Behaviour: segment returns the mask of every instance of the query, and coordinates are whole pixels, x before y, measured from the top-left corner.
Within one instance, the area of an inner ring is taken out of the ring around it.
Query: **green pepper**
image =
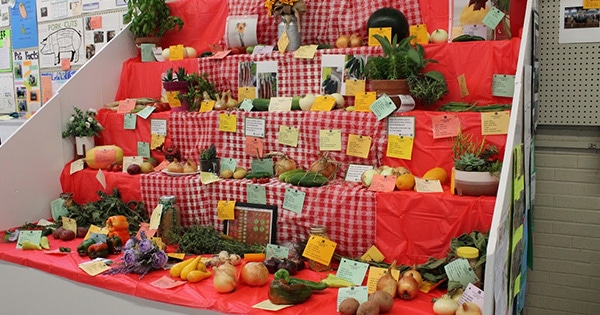
[[[304,285],[312,290],[322,290],[329,287],[326,283],[318,282],[311,281],[293,277],[291,277],[288,270],[283,268],[276,271],[274,275],[274,279],[279,280],[283,280],[291,285],[300,284]]]
[[[288,270],[286,269],[280,268],[282,269],[277,270],[274,275],[274,279],[279,279],[284,280],[289,283],[291,278]]]
[[[106,242],[108,246],[109,254],[120,254],[122,250],[123,243],[120,237],[115,235],[107,238]]]
[[[88,238],[79,244],[77,248],[77,252],[78,252],[80,256],[87,256],[88,254],[88,248],[95,243],[95,240],[92,238]]]
[[[104,258],[108,257],[109,252],[107,243],[101,242],[99,242],[89,246],[88,251],[88,256],[92,259],[99,258]]]

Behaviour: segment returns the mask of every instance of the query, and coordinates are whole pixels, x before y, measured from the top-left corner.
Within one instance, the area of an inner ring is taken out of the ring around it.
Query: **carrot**
[[[248,253],[244,254],[244,260],[248,262],[263,262],[266,258],[266,254],[264,253]]]

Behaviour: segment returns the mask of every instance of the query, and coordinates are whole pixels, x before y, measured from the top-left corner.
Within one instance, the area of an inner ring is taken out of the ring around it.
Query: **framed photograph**
[[[234,210],[234,220],[224,220],[224,233],[236,240],[248,244],[275,244],[276,240],[277,206],[238,202],[236,202]]]
[[[256,31],[258,19],[258,15],[251,15],[247,16],[228,16],[226,23],[226,34],[225,34],[227,46],[228,48],[241,47],[253,46],[258,43],[257,38]]]
[[[560,7],[559,34],[559,44],[570,43],[579,43],[600,42],[600,14],[598,8],[584,8],[584,0],[560,0]]]

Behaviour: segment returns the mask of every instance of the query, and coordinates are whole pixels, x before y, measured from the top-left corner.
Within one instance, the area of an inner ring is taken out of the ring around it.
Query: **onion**
[[[416,297],[419,291],[419,286],[417,280],[410,275],[402,276],[398,281],[398,286],[397,290],[398,296],[402,299],[406,300],[410,300]]]
[[[440,298],[435,300],[434,304],[433,305],[433,312],[438,315],[454,315],[457,309],[458,309],[458,305],[449,295],[445,294]]]
[[[350,47],[359,47],[363,45],[363,41],[361,36],[355,33],[351,35],[349,39],[350,41]]]
[[[369,169],[362,173],[361,178],[362,185],[368,188],[371,185],[372,181],[373,178],[375,174],[379,174],[379,171],[374,169]]]
[[[334,93],[329,95],[335,99],[335,108],[338,109],[344,108],[345,101],[343,95],[342,95],[339,93]]]
[[[316,95],[314,94],[309,93],[301,97],[299,101],[299,105],[302,110],[310,110],[313,104],[316,99]]]
[[[261,262],[248,262],[241,268],[241,277],[242,281],[250,286],[256,287],[261,286],[267,283],[269,279],[269,274],[268,270],[265,265]]]
[[[412,268],[404,272],[403,276],[412,276],[417,282],[420,288],[423,282],[423,279],[421,273],[415,269],[414,265]]]
[[[232,277],[235,278],[237,278],[237,268],[228,262],[224,262],[224,263],[217,267],[218,270],[226,273]]]
[[[312,163],[309,169],[310,172],[314,172],[319,173],[331,180],[335,176],[337,171],[339,167],[339,163],[332,159],[328,157],[328,152],[325,152],[318,160]]]
[[[241,259],[240,255],[236,254],[231,254],[228,259],[229,263],[230,263],[234,266],[236,266],[240,264],[241,263]]]
[[[432,43],[443,43],[448,41],[448,33],[443,29],[437,29],[432,32],[430,37],[429,40]]]
[[[345,35],[340,35],[336,41],[336,43],[335,44],[337,48],[345,48],[349,47],[350,43],[350,39],[349,36]]]
[[[396,269],[396,262],[395,259],[389,267],[386,273],[377,281],[376,286],[376,290],[383,291],[391,295],[392,299],[396,296],[398,288],[397,289],[398,283],[393,277],[392,274],[392,270]]]
[[[472,302],[466,302],[462,304],[461,304],[456,311],[455,315],[480,315],[482,314],[481,310],[478,305]]]
[[[286,155],[282,153],[282,155],[277,161],[274,165],[274,167],[275,175],[278,176],[287,171],[290,170],[296,169],[297,167],[296,163]]]
[[[226,270],[222,270],[218,268],[213,268],[214,273],[213,284],[217,292],[222,293],[226,293],[231,292],[236,289],[237,282],[235,277],[230,275]]]

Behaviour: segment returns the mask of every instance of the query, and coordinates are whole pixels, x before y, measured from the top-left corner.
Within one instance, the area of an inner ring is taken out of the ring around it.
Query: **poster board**
[[[45,23],[40,23],[38,27],[39,35],[39,46],[40,68],[60,67],[64,70],[68,70],[72,65],[83,65],[85,61],[85,48],[83,40],[83,19],[80,17],[70,19]]]

